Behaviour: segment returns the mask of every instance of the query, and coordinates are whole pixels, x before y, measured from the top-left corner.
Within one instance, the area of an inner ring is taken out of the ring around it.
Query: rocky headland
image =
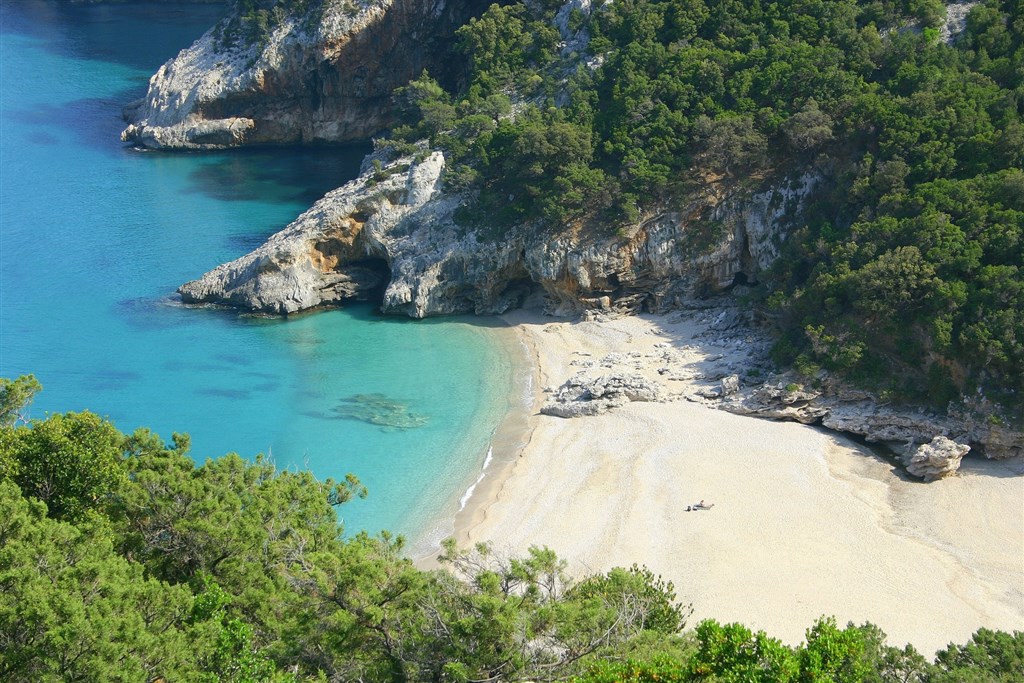
[[[357,299],[378,302],[383,312],[418,317],[458,313],[499,314],[540,297],[548,314],[594,318],[699,309],[715,313],[708,334],[719,334],[724,350],[719,364],[699,377],[705,384],[684,397],[662,385],[681,370],[666,362],[649,380],[627,375],[571,378],[544,412],[564,416],[599,412],[632,400],[665,401],[683,397],[736,413],[824,426],[884,444],[918,463],[918,475],[930,480],[953,473],[967,447],[994,459],[1024,454],[1024,434],[991,417],[984,406],[967,405],[944,413],[889,404],[877,395],[852,388],[822,372],[814,377],[780,374],[768,359],[769,332],[725,293],[748,290],[772,264],[826,171],[795,170],[773,180],[739,183],[703,182],[684,199],[661,207],[614,231],[569,224],[555,230],[527,222],[499,229],[461,219],[458,210],[470,197],[445,189],[445,156],[424,146],[417,153],[397,158],[386,150],[367,158],[360,177],[333,191],[255,251],[181,286],[180,293],[186,303],[220,304],[280,315]],[[146,97],[128,108],[124,139],[149,147],[196,149],[272,143],[335,142],[366,137],[390,124],[390,92],[429,65],[444,73],[436,43],[416,36],[440,40],[481,7],[471,3],[433,3],[420,0],[379,0],[358,4],[325,1],[315,22],[308,16],[284,16],[261,43],[226,42],[230,17],[172,60],[152,78]]]
[[[336,143],[367,138],[391,124],[391,93],[427,68],[444,79],[451,71],[447,52],[453,30],[487,6],[479,0],[326,0],[305,12],[279,12],[273,25],[262,28],[243,24],[237,13],[231,14],[164,66],[152,77],[145,97],[125,107],[126,126],[121,139],[149,148],[211,149],[260,144]]]
[[[456,313],[498,314],[518,305],[528,295],[541,289],[550,314],[567,315],[590,311],[612,313],[671,310],[697,293],[722,292],[739,281],[750,282],[777,257],[785,217],[799,211],[802,199],[814,185],[815,176],[800,176],[782,186],[735,197],[702,196],[690,205],[652,216],[609,237],[568,228],[554,234],[531,225],[518,225],[497,236],[482,227],[460,223],[455,214],[466,198],[443,190],[444,155],[440,152],[425,150],[418,156],[398,159],[377,169],[366,163],[362,176],[329,194],[257,250],[180,287],[186,302],[220,303],[270,313],[287,313],[362,296],[365,291],[382,285],[381,311],[416,317]],[[352,276],[353,269],[365,270],[369,263],[384,275],[383,280]],[[718,233],[706,234],[710,224]]]

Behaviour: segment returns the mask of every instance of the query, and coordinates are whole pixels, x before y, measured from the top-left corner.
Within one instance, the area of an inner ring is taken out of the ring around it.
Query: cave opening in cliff
[[[736,287],[755,287],[760,284],[756,277],[750,276],[744,271],[740,271],[735,274],[732,282],[727,289],[731,290]]]
[[[523,307],[532,296],[544,290],[528,276],[523,276],[517,278],[511,279],[503,291],[503,297],[507,303],[508,308],[514,309]]]
[[[353,290],[350,296],[343,297],[341,301],[357,301],[368,302],[379,307],[383,302],[384,294],[390,282],[391,276],[390,264],[384,258],[376,257],[369,257],[349,263],[343,270],[359,283]]]

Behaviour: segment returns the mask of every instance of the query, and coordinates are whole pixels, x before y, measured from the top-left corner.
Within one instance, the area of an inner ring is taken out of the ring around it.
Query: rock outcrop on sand
[[[578,350],[558,380],[562,385],[545,387],[547,398],[541,413],[569,419],[602,414],[633,401],[671,402],[683,399],[737,414],[816,425],[847,434],[884,447],[893,458],[902,462],[910,475],[932,481],[955,474],[967,451],[989,459],[1020,459],[1024,452],[1024,434],[993,422],[980,413],[942,414],[920,408],[888,405],[876,395],[848,386],[823,372],[810,379],[792,372],[777,374],[768,373],[771,338],[754,320],[750,311],[739,307],[727,294],[712,298],[685,302],[680,311],[650,319],[658,327],[653,336],[630,334],[630,352],[596,355]],[[598,320],[579,323],[581,333],[599,339],[616,336],[615,331],[640,328],[614,316],[600,315]]]
[[[202,149],[258,144],[337,142],[364,139],[390,125],[391,92],[426,69],[443,78],[446,73],[446,47],[455,28],[487,5],[481,0],[361,0],[352,2],[325,0],[315,11],[285,15],[264,40],[230,36],[230,16],[161,67],[151,80],[145,97],[125,108],[126,127],[121,139],[150,148]]]
[[[949,476],[956,472],[964,455],[970,450],[970,446],[958,443],[944,436],[937,436],[929,443],[918,446],[908,460],[907,465],[908,472],[929,482]]]
[[[933,449],[926,452],[929,459],[936,453],[951,454],[951,448],[939,448],[933,439],[951,437],[958,445],[969,444],[976,446],[979,453],[990,459],[1005,459],[1024,456],[1024,433],[994,424],[984,414],[970,411],[941,414],[930,410],[889,404],[871,393],[853,388],[826,375],[818,378],[816,388],[804,388],[805,379],[791,372],[776,376],[761,384],[750,387],[720,402],[717,406],[731,413],[819,425],[840,432],[864,438],[868,442],[885,446],[895,453],[907,453],[914,457],[907,460],[922,463],[919,446],[932,444]],[[931,471],[921,464],[908,470],[911,474],[933,480],[952,473],[959,467],[960,459],[971,447],[965,445],[963,453],[955,457],[943,458],[940,470]]]
[[[661,387],[638,374],[619,373],[593,376],[585,371],[576,374],[565,382],[540,410],[544,414],[560,417],[576,417],[601,414],[611,409],[633,401],[641,401],[652,402],[661,400],[663,393]]]

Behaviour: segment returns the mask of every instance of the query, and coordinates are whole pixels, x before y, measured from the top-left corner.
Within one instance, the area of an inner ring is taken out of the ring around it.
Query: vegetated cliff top
[[[450,154],[449,185],[479,188],[478,201],[467,213],[514,223],[535,218],[555,227],[573,221],[607,226],[628,225],[639,216],[681,203],[709,186],[739,187],[807,168],[825,177],[765,283],[765,305],[775,311],[784,331],[776,356],[812,375],[819,365],[893,394],[944,406],[948,402],[1019,418],[1024,381],[1024,46],[1024,7],[1016,2],[959,3],[948,26],[943,2],[764,2],[648,0],[602,4],[516,3],[492,8],[456,32],[472,72],[464,89],[446,93],[424,78],[399,91],[397,101],[406,123],[393,132],[397,141],[427,137]]]

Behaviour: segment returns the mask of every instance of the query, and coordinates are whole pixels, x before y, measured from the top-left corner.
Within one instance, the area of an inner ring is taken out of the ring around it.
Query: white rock
[[[953,474],[959,469],[962,459],[970,450],[970,446],[956,442],[944,436],[935,436],[930,443],[918,446],[909,459],[906,469],[909,473],[922,478],[927,482],[947,477]]]

